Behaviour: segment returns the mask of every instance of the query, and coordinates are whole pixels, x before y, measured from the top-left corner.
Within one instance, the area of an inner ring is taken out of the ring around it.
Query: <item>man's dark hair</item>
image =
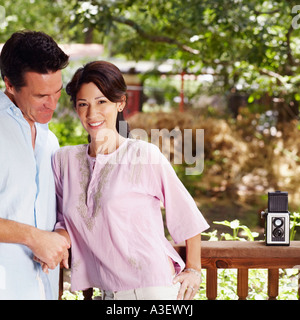
[[[54,40],[48,35],[42,32],[32,31],[27,30],[17,32],[12,35],[3,46],[0,58],[1,77],[4,79],[5,75],[17,90],[26,85],[24,78],[24,74],[29,71],[44,74],[51,72],[55,72],[64,68],[68,65],[68,61],[69,57],[62,51]]]

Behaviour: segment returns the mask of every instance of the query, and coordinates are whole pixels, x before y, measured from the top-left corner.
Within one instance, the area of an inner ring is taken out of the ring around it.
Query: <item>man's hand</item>
[[[54,232],[44,231],[36,228],[32,226],[11,220],[0,218],[0,243],[16,243],[24,245],[31,249],[38,260],[46,264],[50,269],[54,269],[62,260],[65,267],[67,267],[68,257],[68,250],[70,247],[71,242],[68,234],[64,229],[59,229]]]
[[[34,255],[33,260],[41,264],[42,269],[44,273],[48,274],[49,272],[49,268],[47,264],[35,256]],[[61,267],[63,267],[67,269],[69,269],[68,258],[69,260],[69,252],[67,249],[66,252],[62,261],[61,262]]]
[[[68,255],[68,249],[70,248],[70,244],[65,237],[56,232],[51,232],[35,229],[34,234],[31,240],[27,245],[32,251],[35,257],[36,261],[42,262],[47,265],[47,267],[51,269],[55,269],[58,264],[63,260],[64,265],[67,265]]]

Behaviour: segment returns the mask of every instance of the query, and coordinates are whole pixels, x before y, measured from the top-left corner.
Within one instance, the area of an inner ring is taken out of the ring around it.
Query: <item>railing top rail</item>
[[[300,241],[292,241],[289,246],[266,246],[265,242],[259,241],[202,241],[201,249],[201,253],[202,257],[229,258],[244,258],[248,259],[253,258],[291,258],[300,257]]]
[[[300,241],[292,241],[289,246],[266,246],[264,241],[202,241],[201,250],[201,259],[203,268],[253,268],[251,269],[260,268],[292,268],[300,265]],[[185,258],[185,245],[176,245],[175,248],[184,260]]]

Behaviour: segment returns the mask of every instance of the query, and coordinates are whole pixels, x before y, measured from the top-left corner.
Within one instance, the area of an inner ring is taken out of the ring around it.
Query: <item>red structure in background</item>
[[[138,112],[142,111],[143,86],[139,78],[136,74],[124,74],[124,78],[127,85],[127,90],[128,96],[127,105],[123,112],[124,116],[125,120],[126,119]]]
[[[128,95],[127,106],[124,110],[124,118],[127,119],[131,116],[138,112],[142,112],[143,96],[143,85],[137,73],[132,73],[131,74],[132,70],[128,70],[130,71],[127,73],[123,71],[123,75],[127,86],[127,91]],[[180,98],[179,111],[184,113],[184,77],[186,73],[184,70],[179,76],[181,76],[181,83]]]

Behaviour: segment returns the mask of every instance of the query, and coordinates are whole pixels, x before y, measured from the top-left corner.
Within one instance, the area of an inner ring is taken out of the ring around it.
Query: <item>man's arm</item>
[[[2,219],[0,217],[0,243],[16,243],[24,245],[31,249],[34,255],[41,260],[47,264],[50,269],[54,269],[57,265],[63,259],[66,254],[66,251],[70,248],[70,244],[65,237],[56,232],[43,231],[32,226],[10,220]]]

